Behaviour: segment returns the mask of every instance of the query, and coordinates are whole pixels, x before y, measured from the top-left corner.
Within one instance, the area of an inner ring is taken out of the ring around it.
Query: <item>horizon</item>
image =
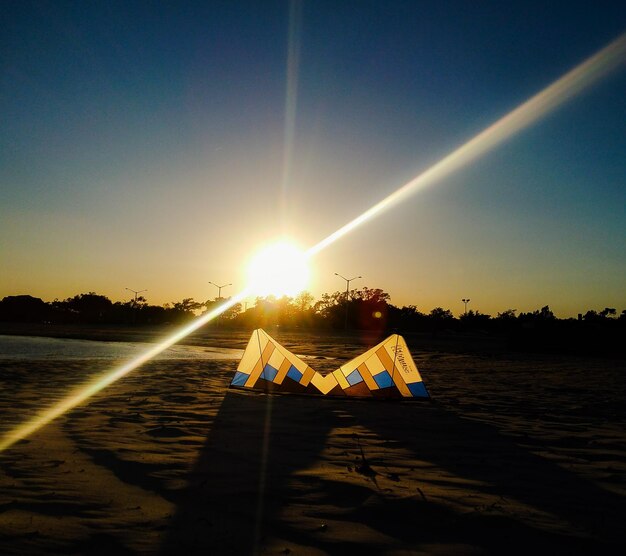
[[[600,312],[605,309],[611,308],[616,310],[615,318],[619,317],[626,307],[611,307],[607,305],[600,307],[589,307],[581,308],[576,314],[568,315],[562,315],[555,311],[549,303],[529,308],[520,309],[515,307],[502,308],[494,312],[487,312],[473,306],[470,297],[467,306],[467,313],[479,314],[495,318],[500,314],[510,310],[514,311],[516,317],[524,313],[530,313],[538,311],[547,306],[557,319],[565,320],[575,318],[590,311]],[[389,294],[390,298],[387,303],[396,307],[414,306],[418,312],[427,315],[434,309],[442,309],[450,311],[455,319],[463,316],[465,312],[465,305],[461,299],[460,305],[463,307],[457,312],[455,307],[447,306],[442,304],[429,307],[422,307],[414,303],[405,303],[399,304],[394,302],[393,296],[390,292],[382,291]],[[95,291],[85,291],[61,298],[57,297],[49,300],[26,293],[15,295],[17,296],[30,296],[41,300],[45,303],[62,302],[81,295],[94,295],[103,296],[113,303],[129,303],[133,301],[133,295],[129,299],[123,298],[118,299]],[[230,300],[232,296],[224,295],[220,298],[216,297],[200,300],[193,297],[169,301],[162,303],[150,301],[148,297],[142,296],[147,305],[164,307],[184,300],[190,299],[203,305],[217,302],[221,300],[226,301]],[[243,299],[240,303],[242,305],[241,312],[245,311],[244,302],[248,304],[248,310],[254,307],[257,300],[267,300],[273,298],[277,300],[285,298],[295,301],[299,294],[278,296],[270,294],[271,295],[260,295]],[[312,308],[321,299],[321,295],[345,295],[345,290],[336,290],[331,292],[324,292],[319,296],[313,296]],[[350,288],[351,292],[368,288],[373,290],[382,289],[365,285],[361,287]],[[308,293],[312,295],[307,289],[299,293]],[[202,311],[196,312],[196,316],[202,314]]]
[[[243,288],[247,262],[268,242],[287,235],[303,247],[315,245],[618,37],[626,28],[626,6],[613,2],[576,2],[563,8],[535,2],[462,6],[427,2],[418,9],[402,3],[380,4],[283,3],[189,4],[182,10],[162,5],[111,3],[82,6],[41,6],[24,2],[6,12],[2,109],[7,123],[1,132],[0,178],[5,196],[0,212],[3,269],[0,297],[25,293],[43,299],[62,299],[90,290],[117,300],[125,288],[148,289],[147,299],[158,306],[185,298],[208,299],[216,290],[208,282],[236,284],[223,293],[231,296]],[[626,204],[626,121],[623,117],[626,77],[623,66],[489,153],[359,229],[316,256],[308,290],[316,298],[346,286],[333,273],[364,276],[353,287],[375,286],[389,293],[394,306],[414,304],[423,311],[440,306],[462,314],[464,297],[472,299],[469,308],[491,315],[513,308],[526,313],[547,305],[562,319],[590,310],[626,308],[626,241],[624,211]]]

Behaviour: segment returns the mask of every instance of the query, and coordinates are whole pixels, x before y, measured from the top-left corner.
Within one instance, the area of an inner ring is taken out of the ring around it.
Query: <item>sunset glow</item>
[[[83,385],[55,405],[43,411],[24,424],[7,433],[0,441],[0,452],[22,439],[89,398],[222,313],[249,295],[293,296],[307,288],[310,276],[309,259],[375,216],[405,200],[425,186],[433,184],[493,149],[522,129],[533,123],[622,64],[626,56],[626,36],[622,35],[617,40],[478,134],[425,171],[331,234],[305,252],[288,241],[281,241],[268,245],[255,255],[248,268],[249,286],[212,311],[205,314],[135,359],[109,371],[96,380]]]

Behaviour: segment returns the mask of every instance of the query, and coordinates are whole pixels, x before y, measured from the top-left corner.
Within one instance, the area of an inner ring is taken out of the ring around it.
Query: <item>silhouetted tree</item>
[[[496,320],[505,321],[511,321],[516,319],[516,313],[517,309],[508,309],[504,311],[497,313],[497,315]]]
[[[172,302],[172,308],[177,311],[194,314],[203,307],[203,304],[195,301],[193,298],[184,298],[181,302]]]
[[[73,320],[78,322],[91,323],[106,322],[112,311],[113,303],[105,296],[97,294],[94,292],[87,292],[89,293],[76,295],[61,302],[57,302],[56,306],[65,312],[73,316]]]
[[[345,292],[335,292],[331,294],[324,293],[319,301],[314,304],[313,309],[315,313],[319,318],[321,322],[328,326],[335,328],[338,328],[342,326],[345,313]]]
[[[371,289],[367,287],[364,287],[359,290],[353,290],[350,297],[353,299],[357,299],[376,304],[381,303],[388,303],[391,298],[389,294],[385,292],[381,289]]]
[[[459,320],[466,328],[486,328],[491,320],[491,316],[487,314],[483,314],[478,311],[471,310],[466,313],[460,315]]]
[[[184,321],[193,319],[196,315],[196,311],[198,311],[206,305],[196,301],[192,298],[185,298],[178,302],[167,303],[164,307],[165,308],[167,317],[169,321],[176,322]]]
[[[455,319],[451,311],[444,309],[440,307],[435,307],[437,308],[432,309],[430,313],[429,312],[429,317],[434,320],[441,321],[451,321]]]
[[[556,320],[554,313],[550,309],[547,305],[538,310],[536,310],[531,313],[520,313],[519,319],[522,321],[538,323],[544,323]]]
[[[428,322],[429,317],[423,313],[419,311],[415,305],[410,305],[399,308],[389,304],[388,312],[389,316],[389,326],[395,329],[411,331],[424,330],[429,329]]]
[[[601,318],[599,314],[594,310],[590,310],[585,313],[583,317],[584,321],[589,322],[596,322],[600,320]]]
[[[315,299],[313,295],[306,291],[299,293],[299,295],[294,299],[294,303],[297,309],[301,313],[303,313],[311,308]]]
[[[607,307],[600,312],[600,316],[606,318],[611,316],[612,317],[616,315],[616,309]]]
[[[367,287],[362,288],[354,291],[348,311],[349,317],[350,327],[354,328],[372,330],[382,330],[387,327],[389,308],[390,295],[379,288],[371,289]]]

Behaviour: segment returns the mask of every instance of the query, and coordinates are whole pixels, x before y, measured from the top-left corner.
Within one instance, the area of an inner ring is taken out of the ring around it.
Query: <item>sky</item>
[[[626,4],[618,1],[348,2],[136,2],[4,2],[0,20],[0,296],[28,294],[50,301],[92,291],[123,301],[133,296],[126,288],[143,290],[149,303],[161,304],[191,297],[203,301],[218,295],[212,283],[227,284],[221,295],[232,295],[246,285],[246,264],[262,246],[287,235],[303,248],[315,245],[626,32]],[[312,295],[346,289],[335,273],[359,277],[350,286],[384,289],[395,305],[414,305],[426,313],[437,305],[462,314],[462,297],[471,299],[468,308],[495,315],[510,308],[528,312],[548,305],[560,318],[606,307],[626,309],[626,63],[486,154],[342,237],[312,259]]]

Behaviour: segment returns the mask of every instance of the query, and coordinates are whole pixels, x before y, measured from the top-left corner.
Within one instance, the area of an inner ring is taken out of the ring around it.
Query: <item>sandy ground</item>
[[[410,346],[434,401],[406,403],[330,400],[297,396],[273,396],[227,389],[236,361],[152,361],[37,433],[0,454],[0,554],[369,554],[527,554],[529,550],[558,554],[624,554],[626,506],[626,362],[539,356],[455,354],[425,351]],[[111,368],[111,361],[0,361],[0,433],[7,430],[81,381]],[[295,352],[324,353],[346,360],[362,349],[360,345],[334,342],[327,337],[291,340],[276,336]],[[312,361],[312,367],[326,371],[338,366],[339,360]]]

